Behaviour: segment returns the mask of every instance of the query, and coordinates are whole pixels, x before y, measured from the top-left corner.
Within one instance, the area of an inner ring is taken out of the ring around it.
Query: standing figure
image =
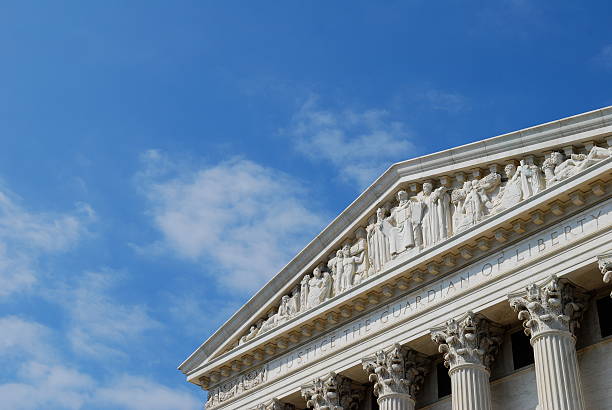
[[[333,287],[334,295],[340,294],[342,290],[341,288],[343,272],[344,269],[343,254],[342,250],[338,250],[335,257],[329,260],[328,264],[328,268],[331,269],[333,282]]]
[[[420,233],[420,229],[417,233],[418,226],[418,221],[420,221],[420,212],[414,212],[417,216],[416,221],[413,215],[413,208],[418,207],[420,211],[420,205],[416,202],[411,202],[408,198],[408,194],[401,189],[397,194],[399,205],[391,209],[391,214],[387,219],[393,227],[391,228],[389,240],[390,246],[390,251],[393,256],[399,254],[410,248],[422,245],[422,239]]]
[[[460,232],[474,225],[484,219],[486,215],[486,207],[485,205],[489,200],[483,188],[479,184],[479,180],[474,180],[464,184],[466,192],[465,199],[463,205],[463,213],[460,223],[455,232]]]
[[[421,222],[424,246],[427,247],[433,245],[449,236],[452,230],[452,219],[450,209],[450,198],[446,192],[447,188],[443,187],[433,190],[433,185],[429,182],[423,183],[422,191],[418,194],[416,198],[423,206],[423,214]]]
[[[310,279],[310,275],[306,274],[302,279],[300,283],[301,290],[300,293],[300,311],[303,311],[307,310],[308,288],[308,284]]]
[[[351,255],[351,250],[350,246],[347,242],[342,249],[342,259],[343,267],[341,281],[340,291],[342,292],[347,290],[351,288],[355,283],[356,264],[362,263],[364,255],[363,251],[359,257]]]
[[[384,220],[384,208],[378,208],[376,212],[376,220],[367,226],[368,248],[368,254],[375,272],[379,272],[391,258],[388,236],[390,234],[391,226],[388,222]]]
[[[359,277],[361,282],[369,276],[370,272],[370,266],[368,252],[367,237],[367,233],[365,228],[361,227],[355,231],[355,235],[357,239],[355,243],[351,248],[351,255],[357,255],[361,254],[362,262],[357,265],[356,273]]]

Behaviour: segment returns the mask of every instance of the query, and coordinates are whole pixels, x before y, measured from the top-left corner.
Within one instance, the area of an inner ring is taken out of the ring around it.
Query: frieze
[[[538,166],[533,156],[526,156],[518,161],[508,161],[500,175],[496,166],[491,166],[488,173],[480,178],[480,171],[473,173],[472,178],[467,180],[461,172],[454,177],[454,187],[449,181],[441,180],[437,188],[432,180],[425,181],[418,193],[414,184],[411,195],[404,189],[397,191],[395,200],[381,205],[370,218],[367,225],[357,229],[353,240],[347,241],[325,261],[319,262],[310,275],[306,274],[290,293],[281,297],[276,308],[269,311],[265,317],[259,318],[232,347],[236,347],[268,332],[303,312],[314,309],[327,300],[345,293],[366,279],[380,273],[387,264],[401,255],[418,253],[472,227],[490,217],[514,206],[548,188],[585,170],[589,167],[612,156],[612,149],[594,146],[584,153],[566,156],[560,152],[552,152]]]
[[[207,410],[217,407],[225,402],[254,388],[267,381],[267,364],[254,369],[237,377],[225,381],[219,385],[209,390],[208,397],[205,407]]]
[[[590,234],[609,226],[612,221],[612,199],[565,221],[504,249],[476,263],[459,270],[450,275],[402,297],[322,335],[294,350],[270,361],[268,365],[268,382],[281,378],[290,373],[336,353],[345,348],[406,321],[426,311],[468,292],[473,288],[492,281],[497,277],[512,271],[537,259],[548,255]]]

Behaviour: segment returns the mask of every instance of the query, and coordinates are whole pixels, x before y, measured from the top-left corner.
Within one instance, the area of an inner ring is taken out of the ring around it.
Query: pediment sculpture
[[[277,309],[269,311],[267,316],[256,321],[237,343],[243,344],[271,330],[301,313],[315,308],[324,302],[348,291],[368,278],[383,271],[387,263],[398,257],[410,257],[459,233],[469,229],[490,217],[506,210],[603,160],[612,157],[612,149],[593,146],[584,154],[572,154],[567,157],[561,152],[552,152],[538,166],[533,156],[527,156],[517,161],[510,161],[503,167],[503,175],[497,172],[497,167],[491,167],[490,172],[481,178],[475,173],[471,179],[455,178],[455,188],[449,183],[435,187],[432,180],[424,181],[421,191],[411,195],[404,189],[398,190],[393,201],[380,205],[369,219],[367,225],[356,229],[354,239],[346,241],[326,261],[322,261],[293,288],[291,292],[279,300]]]

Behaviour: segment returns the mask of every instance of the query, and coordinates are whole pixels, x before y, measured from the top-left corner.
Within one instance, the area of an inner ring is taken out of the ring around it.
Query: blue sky
[[[163,1],[45,2],[3,1],[0,10],[0,409],[198,409],[205,393],[187,383],[176,367],[246,300],[385,169],[394,162],[612,104],[612,3],[605,1],[350,1]]]

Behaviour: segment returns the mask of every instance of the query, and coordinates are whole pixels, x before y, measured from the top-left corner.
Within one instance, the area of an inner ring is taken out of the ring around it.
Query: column
[[[574,329],[578,327],[584,309],[586,298],[573,285],[562,282],[554,275],[540,286],[534,283],[528,286],[524,292],[508,295],[511,308],[518,312],[518,318],[523,320],[524,331],[531,338],[534,354],[539,410],[584,410],[585,406],[575,347]]]
[[[604,283],[612,283],[612,253],[598,256],[598,264],[602,274]],[[610,296],[612,297],[612,291]]]
[[[281,402],[279,399],[274,398],[270,401],[265,403],[260,404],[253,409],[255,410],[295,410],[295,406],[294,405]]]
[[[480,315],[477,315],[470,311],[458,319],[449,320],[445,325],[431,329],[432,340],[439,344],[439,351],[444,354],[444,365],[449,368],[449,374],[451,378],[452,398],[452,410],[491,410],[491,400],[489,378],[490,374],[489,367],[493,361],[501,343],[501,329]]]
[[[307,402],[307,407],[316,410],[347,410],[359,407],[359,403],[363,398],[363,390],[350,379],[344,376],[331,372],[328,377],[318,378],[307,384],[301,387],[301,393]]]
[[[374,383],[374,392],[381,410],[414,410],[416,393],[420,390],[427,370],[428,359],[424,355],[395,343],[392,347],[376,352],[373,356],[362,359],[363,369],[369,373],[369,380]]]

